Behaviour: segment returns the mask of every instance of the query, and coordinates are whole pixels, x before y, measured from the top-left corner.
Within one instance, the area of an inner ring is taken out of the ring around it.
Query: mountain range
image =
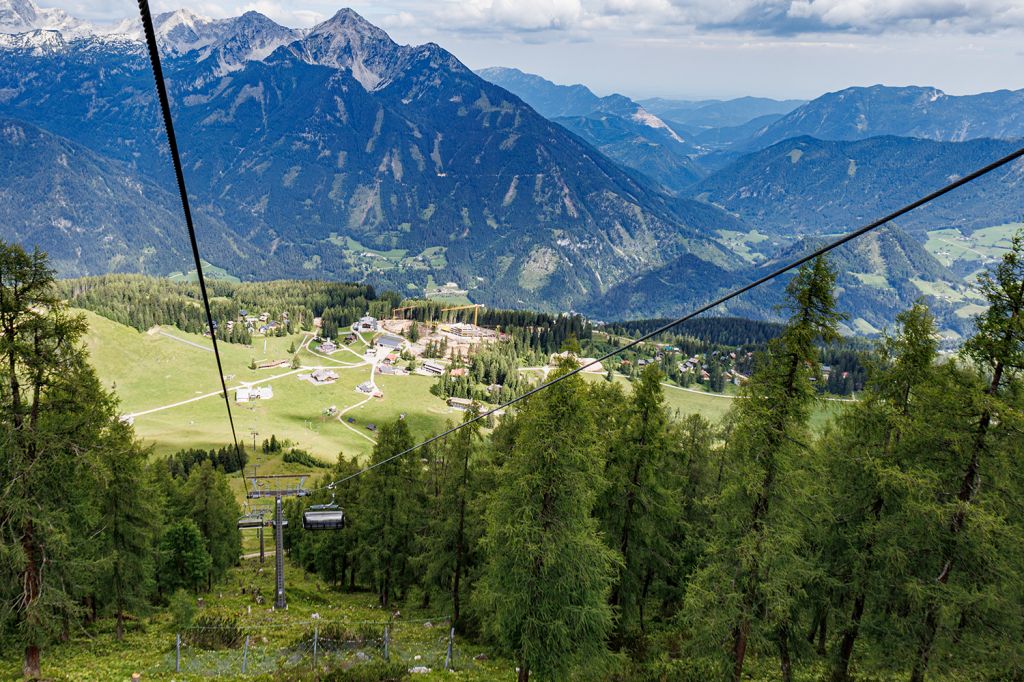
[[[671,125],[624,95],[617,94],[599,97],[584,85],[558,85],[539,76],[504,67],[492,67],[477,72],[481,77],[517,95],[539,113],[563,126],[621,165],[641,173],[668,191],[681,192],[702,178],[704,173],[690,157],[695,151],[693,144],[684,139]]]
[[[512,69],[471,70],[439,45],[403,46],[349,9],[307,30],[284,27],[256,12],[214,21],[181,9],[154,17],[203,253],[207,260],[241,278],[312,277],[366,281],[416,295],[448,280],[467,290],[472,300],[499,306],[581,310],[607,319],[676,313],[819,243],[823,235],[859,224],[1005,153],[1019,134],[1018,92],[952,98],[928,88],[855,88],[804,103],[747,98],[699,103],[596,95],[583,85],[564,86]],[[46,248],[64,276],[137,269],[158,275],[188,269],[188,258],[148,61],[137,27],[130,22],[100,28],[22,0],[0,0],[0,237]],[[924,244],[931,229],[973,230],[1022,219],[1016,200],[1023,168],[1019,164],[836,256],[842,267],[840,300],[858,309],[854,331],[876,331],[918,295],[932,295],[952,331],[964,328],[965,268],[947,269]],[[782,285],[729,307],[733,314],[772,316]]]
[[[686,253],[717,267],[734,267],[739,260],[713,237],[714,230],[737,223],[730,215],[709,205],[664,195],[501,88],[482,79],[437,45],[401,46],[350,10],[345,10],[265,55],[271,45],[289,37],[267,18],[252,12],[232,20],[206,21],[182,11],[156,17],[193,202],[228,227],[235,255],[226,269],[245,277],[292,275],[373,279],[385,285],[425,287],[431,279],[459,282],[477,298],[501,305],[576,307],[616,283]],[[69,40],[53,52],[8,48],[0,60],[0,115],[27,121],[119,162],[163,187],[172,186],[148,65],[140,43],[103,36]],[[404,254],[393,263],[377,262],[372,253]],[[125,238],[138,227],[125,224]],[[427,251],[445,258],[419,258]]]

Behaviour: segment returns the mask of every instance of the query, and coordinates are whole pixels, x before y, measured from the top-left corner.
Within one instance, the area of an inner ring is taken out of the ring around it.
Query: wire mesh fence
[[[377,662],[397,663],[414,672],[441,670],[469,670],[475,666],[475,659],[461,645],[446,618],[437,620],[395,621],[366,623],[318,621],[191,627],[171,637],[169,649],[155,672],[175,672],[196,676],[229,676],[262,675],[291,671],[325,671]]]

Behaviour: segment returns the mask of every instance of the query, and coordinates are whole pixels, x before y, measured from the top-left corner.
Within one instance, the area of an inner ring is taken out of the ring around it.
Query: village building
[[[240,388],[236,392],[236,403],[246,403],[257,400],[267,400],[273,398],[273,390],[271,386],[261,387],[252,386]]]
[[[451,397],[447,399],[447,403],[450,407],[465,411],[469,410],[472,406],[474,401],[468,399],[455,397]]]
[[[426,361],[422,363],[421,369],[425,372],[434,375],[441,375],[444,370],[443,366],[435,362],[430,361]]]
[[[357,391],[368,394],[373,394],[376,389],[375,385],[368,381],[362,383],[357,387]]]
[[[337,349],[337,345],[328,338],[322,341],[319,346],[319,350],[324,353],[329,354],[334,353]]]
[[[461,377],[466,376],[467,372],[467,368],[455,368],[450,371],[450,376],[455,377]]]
[[[340,377],[335,371],[328,369],[321,368],[313,371],[310,376],[311,382],[315,384],[325,384],[332,383]]]
[[[257,369],[269,369],[283,367],[290,365],[288,360],[270,360],[261,362],[256,365]]]
[[[369,331],[374,332],[378,330],[378,321],[376,318],[369,316],[364,316],[356,323],[355,328],[358,331]]]
[[[376,340],[376,345],[383,348],[394,350],[401,348],[403,341],[402,337],[386,334]]]
[[[377,369],[378,374],[385,375],[396,375],[396,368],[391,365],[379,365]]]

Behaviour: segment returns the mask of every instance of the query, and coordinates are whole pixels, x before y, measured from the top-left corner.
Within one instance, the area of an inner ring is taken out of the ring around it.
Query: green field
[[[373,447],[372,433],[365,428],[369,422],[381,423],[406,412],[415,436],[425,436],[459,415],[428,390],[433,380],[426,377],[377,377],[385,398],[372,400],[344,415],[355,420],[353,425],[323,416],[323,410],[333,405],[340,411],[365,401],[367,396],[355,391],[356,386],[370,378],[370,365],[350,366],[360,361],[365,346],[361,340],[353,344],[354,353],[341,349],[328,359],[303,351],[298,355],[303,365],[334,367],[340,378],[333,385],[315,386],[296,377],[303,372],[286,367],[253,371],[247,368],[252,360],[289,360],[288,347],[293,342],[298,348],[304,337],[300,333],[289,337],[254,338],[253,348],[220,343],[238,436],[252,446],[252,431],[258,432],[257,443],[273,434],[332,463],[339,452],[365,457]],[[155,453],[164,456],[184,447],[212,447],[230,443],[230,430],[219,386],[213,353],[188,343],[210,348],[210,340],[169,327],[162,330],[174,337],[139,332],[86,311],[89,327],[85,343],[102,382],[120,396],[122,414],[136,414],[175,404],[183,404],[135,416],[135,430],[143,441],[153,444]],[[243,381],[273,386],[273,399],[236,405],[233,388]]]
[[[204,278],[212,280],[224,280],[236,283],[242,281],[237,277],[232,275],[226,270],[204,260],[201,261],[204,273]],[[174,281],[195,283],[198,282],[197,270],[193,269],[185,273],[180,272],[175,272],[168,275],[168,279]]]
[[[748,232],[742,232],[733,230],[719,229],[717,232],[722,242],[748,262],[755,263],[765,259],[764,254],[757,249],[759,245],[770,247],[772,244],[764,245],[763,242],[770,241],[769,237],[759,232],[755,229]]]
[[[957,229],[944,229],[929,231],[925,248],[942,263],[947,266],[958,264],[970,264],[975,271],[993,263],[1003,255],[1009,247],[1012,236],[1024,227],[1024,223],[1010,223],[976,230],[968,233]]]

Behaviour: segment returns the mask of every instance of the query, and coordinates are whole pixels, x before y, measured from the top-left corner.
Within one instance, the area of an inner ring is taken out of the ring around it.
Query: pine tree
[[[596,446],[597,428],[591,416],[583,379],[576,375],[563,380],[529,401],[515,421],[515,446],[502,466],[487,508],[487,528],[483,543],[487,563],[477,591],[480,609],[489,616],[485,626],[519,666],[519,681],[525,682],[533,672],[543,679],[562,679],[574,664],[603,654],[612,623],[612,611],[607,601],[618,561],[615,553],[604,545],[591,512],[603,483],[601,473],[603,463]],[[567,362],[560,371],[569,371]]]

